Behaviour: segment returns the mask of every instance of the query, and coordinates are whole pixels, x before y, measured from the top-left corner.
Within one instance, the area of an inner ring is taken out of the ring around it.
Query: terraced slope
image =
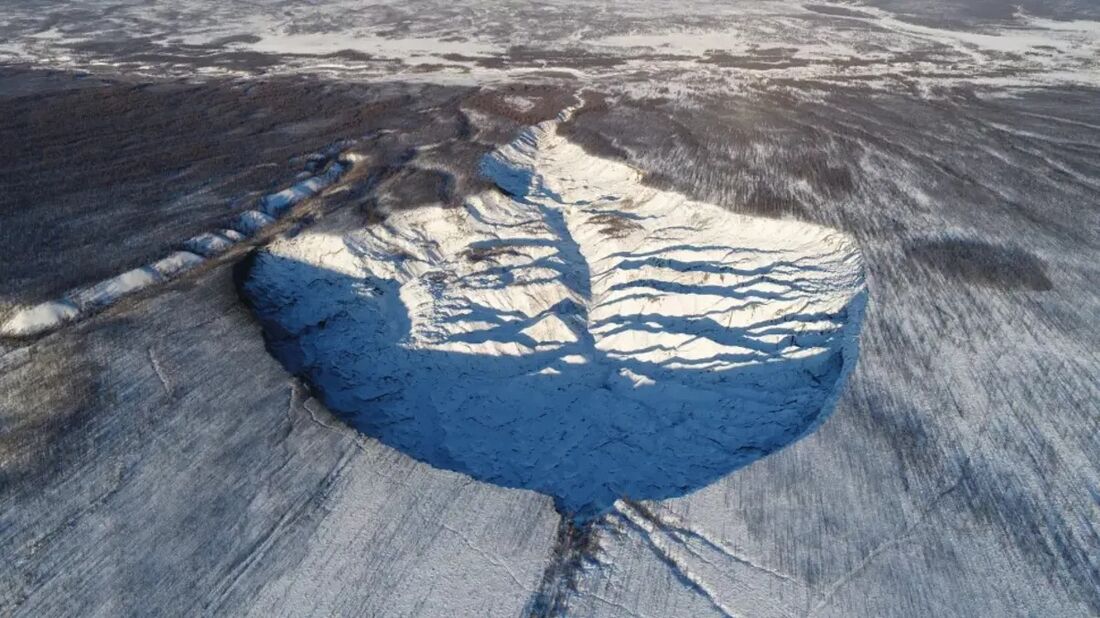
[[[360,430],[423,461],[506,486],[532,489],[554,496],[561,510],[582,519],[605,512],[618,498],[655,499],[684,495],[793,441],[815,427],[831,407],[838,387],[856,360],[856,338],[863,305],[861,263],[856,249],[843,235],[816,225],[742,216],[641,184],[641,175],[628,165],[590,155],[557,134],[568,113],[524,131],[514,142],[485,157],[482,168],[501,190],[470,196],[461,208],[430,207],[393,213],[384,223],[341,234],[313,230],[272,244],[253,262],[245,288],[265,326],[270,346],[292,372],[303,376],[328,405]]]

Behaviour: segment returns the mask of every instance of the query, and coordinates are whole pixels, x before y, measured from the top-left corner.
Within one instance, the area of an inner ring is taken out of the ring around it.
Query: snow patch
[[[185,241],[184,246],[190,252],[206,257],[213,257],[230,249],[235,242],[218,233],[204,233]]]
[[[72,302],[65,300],[60,300],[38,304],[17,312],[0,327],[0,331],[9,336],[32,336],[51,329],[59,325],[74,319],[79,315],[79,310]]]
[[[201,256],[191,252],[185,251],[179,251],[173,253],[166,257],[151,264],[150,268],[160,275],[165,280],[175,277],[200,265],[205,261]]]
[[[122,296],[148,287],[164,280],[155,270],[148,266],[143,266],[120,274],[83,289],[70,293],[69,297],[82,311],[91,311],[100,309],[114,303]]]
[[[321,174],[310,177],[284,190],[265,196],[261,201],[261,209],[268,217],[279,218],[300,202],[316,195],[337,181],[346,169],[343,164],[334,162]]]
[[[217,234],[235,243],[244,240],[246,237],[242,234],[234,230],[228,229],[222,229],[218,230]]]

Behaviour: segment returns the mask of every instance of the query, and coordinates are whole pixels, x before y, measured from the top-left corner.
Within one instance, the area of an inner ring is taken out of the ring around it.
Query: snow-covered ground
[[[0,22],[0,60],[37,62],[66,67],[154,75],[320,74],[350,79],[393,79],[478,84],[552,72],[583,78],[587,84],[620,85],[627,74],[626,86],[638,94],[675,87],[697,90],[703,82],[738,89],[754,84],[775,84],[790,80],[859,80],[867,88],[886,89],[904,85],[923,92],[963,84],[990,86],[1100,85],[1100,20],[1052,20],[1019,9],[1005,20],[934,21],[935,10],[922,6],[923,19],[870,4],[842,2],[799,3],[786,0],[675,3],[663,1],[617,3],[613,10],[598,3],[531,3],[508,1],[450,4],[433,1],[367,4],[352,0],[317,2],[221,2],[192,0],[182,3],[121,2],[102,7],[42,11],[35,2],[17,3]]]

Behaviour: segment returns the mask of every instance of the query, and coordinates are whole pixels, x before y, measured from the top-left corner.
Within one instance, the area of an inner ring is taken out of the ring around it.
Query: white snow
[[[205,261],[201,256],[191,252],[185,251],[177,251],[160,260],[153,262],[149,267],[165,279],[169,279],[179,275],[200,265]]]
[[[278,218],[302,201],[316,195],[337,181],[346,169],[342,163],[333,163],[321,174],[307,178],[284,190],[265,196],[261,201],[263,213],[273,218]]]
[[[0,335],[18,337],[33,336],[53,330],[64,324],[111,305],[124,296],[162,282],[175,275],[196,265],[195,259],[201,263],[202,257],[186,252],[177,252],[152,264],[133,269],[89,286],[72,290],[59,300],[49,301],[34,305],[17,312],[0,327]]]
[[[143,266],[125,272],[85,288],[74,291],[69,296],[82,311],[87,311],[100,309],[114,303],[122,296],[148,287],[164,279],[153,269],[148,266]]]
[[[0,333],[9,336],[32,336],[46,331],[75,318],[79,315],[79,310],[69,301],[61,300],[38,304],[17,312],[0,327]]]
[[[379,36],[366,32],[316,33],[288,33],[277,31],[265,33],[259,42],[241,45],[257,52],[288,54],[321,55],[347,50],[386,57],[407,58],[426,56],[436,57],[449,54],[479,55],[501,50],[497,46],[479,43],[475,41],[448,41],[433,37],[391,38]]]
[[[248,210],[237,217],[232,224],[233,229],[246,236],[252,236],[276,220],[272,217],[267,215],[257,210]]]
[[[312,230],[275,243],[259,257],[246,288],[263,320],[279,326],[269,332],[274,350],[291,370],[307,375],[331,409],[341,412],[358,428],[422,460],[506,486],[534,489],[555,497],[562,509],[585,517],[605,511],[618,497],[659,498],[684,495],[806,434],[829,412],[836,389],[856,359],[856,339],[863,302],[862,263],[851,241],[838,232],[808,224],[743,216],[642,185],[639,172],[621,163],[594,157],[558,135],[559,120],[533,127],[483,161],[483,170],[502,190],[470,197],[462,208],[430,207],[396,212],[384,223],[341,235]]]
[[[222,229],[217,231],[217,234],[235,243],[244,240],[246,237],[238,231],[229,229]]]
[[[193,48],[244,35],[257,38],[225,43],[230,51],[281,55],[271,72],[361,79],[470,84],[531,77],[529,63],[509,64],[507,51],[516,45],[557,53],[563,45],[623,58],[623,65],[579,68],[549,59],[538,69],[572,72],[595,87],[624,89],[643,97],[654,83],[673,92],[698,86],[701,79],[739,89],[776,80],[856,78],[866,87],[915,89],[931,96],[942,87],[964,84],[1021,87],[1100,83],[1100,21],[1056,21],[1018,13],[1014,22],[936,27],[917,23],[880,8],[844,2],[818,2],[848,11],[848,15],[824,15],[814,7],[772,0],[741,0],[693,5],[694,20],[671,20],[659,6],[548,7],[547,21],[525,19],[502,31],[489,16],[455,15],[450,6],[427,12],[385,3],[366,6],[345,0],[310,5],[308,11],[279,11],[194,0],[190,19],[181,19],[175,10],[160,12],[140,3],[81,14],[81,23],[61,23],[48,30],[32,29],[37,21],[31,9],[16,9],[0,54],[51,66],[85,69],[109,67],[118,60],[81,49],[82,44],[110,40],[110,32],[122,31],[164,47],[170,55],[186,44],[185,54],[200,53]],[[165,71],[208,74],[251,74],[250,68],[153,62],[126,62],[126,70],[161,76]],[[388,19],[404,13],[413,24],[408,30],[389,29],[372,18]],[[715,64],[696,62],[712,50],[744,58]],[[501,58],[500,67],[480,66],[475,57]],[[101,29],[89,28],[86,19],[100,24]],[[592,20],[577,19],[577,14],[591,14]],[[650,74],[650,80],[634,79],[638,74]],[[339,55],[347,50],[367,56]],[[23,29],[13,24],[23,21],[30,25]],[[659,51],[657,58],[642,48]]]
[[[184,246],[190,252],[206,257],[212,257],[228,250],[236,242],[218,233],[214,233],[206,232],[185,241]]]

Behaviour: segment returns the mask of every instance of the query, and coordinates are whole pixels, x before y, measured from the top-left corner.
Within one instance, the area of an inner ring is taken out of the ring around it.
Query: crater
[[[307,231],[271,244],[242,267],[241,289],[261,322],[270,349],[288,370],[304,379],[327,407],[355,428],[419,460],[503,486],[537,491],[552,496],[561,511],[579,522],[601,515],[619,499],[665,499],[694,491],[809,434],[828,416],[858,353],[857,339],[865,298],[860,255],[844,234],[811,224],[745,216],[644,185],[640,172],[623,163],[590,155],[558,133],[567,114],[530,128],[483,160],[481,170],[497,187],[467,198],[460,209],[437,204],[396,211],[383,222],[352,230]]]

